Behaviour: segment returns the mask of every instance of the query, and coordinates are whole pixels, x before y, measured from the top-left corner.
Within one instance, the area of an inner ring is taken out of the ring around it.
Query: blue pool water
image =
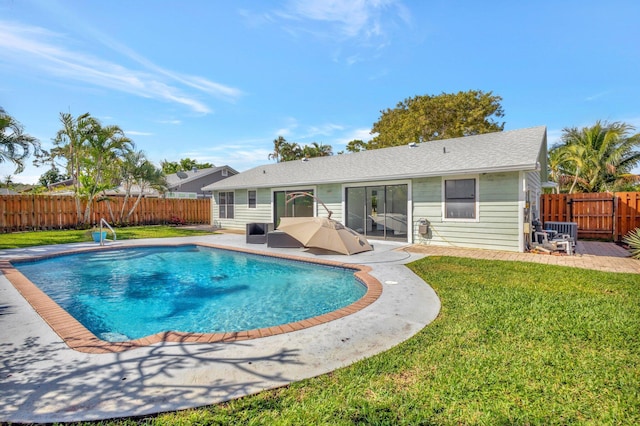
[[[195,246],[129,248],[68,255],[29,262],[17,262],[14,266],[99,338],[113,342],[131,340],[164,331],[175,331],[208,333],[238,331],[267,327],[297,321],[330,312],[353,303],[366,293],[366,287],[355,278],[352,270],[204,247]]]

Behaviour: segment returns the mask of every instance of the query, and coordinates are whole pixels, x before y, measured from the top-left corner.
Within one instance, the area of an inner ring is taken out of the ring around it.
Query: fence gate
[[[578,197],[574,196],[568,200],[569,216],[569,221],[578,223],[579,237],[585,238],[604,239],[610,240],[613,239],[615,226],[615,215],[616,205],[615,201],[616,197],[612,194],[599,193],[593,194],[582,194]]]
[[[640,192],[619,192],[615,193],[589,193],[567,194],[542,194],[540,201],[541,221],[575,222],[578,224],[578,238],[597,239],[620,241],[628,233],[636,228],[640,227]]]

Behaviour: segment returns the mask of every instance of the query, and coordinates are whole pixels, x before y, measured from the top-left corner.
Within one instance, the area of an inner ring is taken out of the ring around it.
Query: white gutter
[[[283,186],[283,185],[290,186],[331,184],[342,183],[369,182],[391,180],[423,178],[457,175],[510,172],[520,172],[535,171],[539,169],[536,163],[534,164],[519,165],[495,168],[486,168],[468,169],[452,170],[444,172],[422,173],[400,174],[396,175],[392,174],[381,176],[365,176],[358,178],[342,178],[315,180],[256,183],[243,183],[236,185],[221,185],[211,184],[212,188],[207,189],[207,191],[214,191],[235,189],[260,188],[269,188]],[[220,183],[226,183],[227,179],[220,181]]]

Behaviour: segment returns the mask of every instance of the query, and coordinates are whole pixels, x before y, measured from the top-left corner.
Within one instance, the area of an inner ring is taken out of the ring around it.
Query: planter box
[[[96,242],[100,242],[101,240],[100,232],[92,232],[92,237],[95,243]],[[103,241],[106,240],[107,232],[108,231],[103,231],[102,234],[102,239]]]

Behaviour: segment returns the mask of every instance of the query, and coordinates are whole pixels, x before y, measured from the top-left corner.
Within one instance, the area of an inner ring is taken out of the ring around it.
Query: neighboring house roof
[[[202,178],[206,176],[217,172],[223,169],[227,169],[230,175],[234,175],[239,173],[231,167],[225,165],[225,166],[214,167],[210,168],[192,170],[181,172],[187,175],[187,177],[182,179],[176,174],[171,174],[166,176],[168,187],[169,190],[177,188],[181,185],[188,183],[194,180]]]
[[[205,191],[245,188],[284,186],[398,179],[476,173],[535,170],[541,166],[537,164],[541,151],[546,149],[546,126],[540,126],[524,129],[484,134],[459,138],[434,141],[332,156],[311,158],[305,161],[291,161],[259,166],[204,187]]]
[[[230,175],[237,174],[238,172],[229,166],[211,167],[210,168],[186,171],[182,172],[188,177],[182,179],[176,174],[171,174],[166,176],[168,191],[173,191],[190,182],[192,182],[217,172],[223,169],[227,169]],[[126,191],[124,186],[121,185],[117,188],[112,190],[104,191],[108,195],[125,195]],[[147,187],[143,192],[143,196],[159,197],[161,194],[155,189]],[[140,187],[137,185],[132,185],[130,192],[132,196],[137,196],[140,192]]]
[[[0,188],[0,195],[18,195],[18,192],[15,191],[7,188]]]
[[[122,184],[118,188],[104,191],[105,195],[122,196],[126,196],[126,189]],[[142,192],[143,196],[158,197],[161,195],[157,190],[153,188],[146,187]],[[140,193],[140,187],[137,185],[132,185],[130,191],[130,196],[137,197]]]
[[[62,180],[57,182],[51,183],[48,185],[48,189],[58,188],[59,187],[63,187],[72,186],[74,182],[73,179],[69,178],[69,179]]]

